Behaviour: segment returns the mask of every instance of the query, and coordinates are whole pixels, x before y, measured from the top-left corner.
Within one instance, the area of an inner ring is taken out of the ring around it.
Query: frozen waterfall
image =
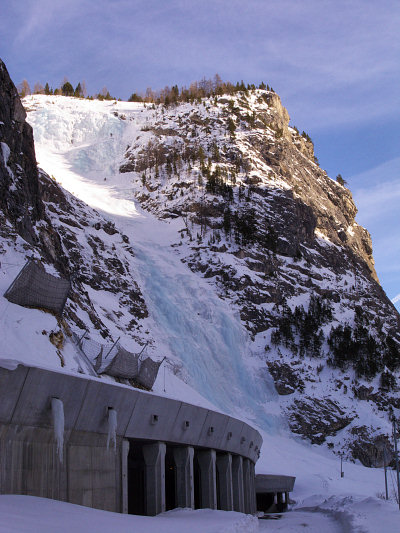
[[[57,452],[59,459],[62,464],[63,460],[64,433],[64,413],[63,402],[59,398],[53,397],[51,400],[52,417],[53,421],[54,434],[56,442],[57,448]]]
[[[108,425],[107,446],[107,450],[109,449],[111,442],[114,449],[114,453],[116,450],[116,443],[117,421],[117,412],[116,410],[112,408],[108,408]]]
[[[190,271],[166,246],[142,240],[140,244],[136,242],[135,249],[141,265],[140,270],[145,287],[146,300],[159,329],[158,336],[168,347],[171,353],[181,360],[187,373],[190,377],[189,384],[221,410],[252,421],[257,426],[271,433],[275,432],[281,425],[281,417],[276,409],[277,396],[273,383],[267,371],[260,372],[259,363],[253,371],[254,360],[251,355],[247,335],[238,318],[227,303],[219,298],[205,280]],[[143,234],[136,228],[135,236]]]

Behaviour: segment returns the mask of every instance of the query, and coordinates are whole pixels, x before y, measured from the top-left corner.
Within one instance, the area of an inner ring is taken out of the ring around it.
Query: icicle
[[[53,397],[51,400],[52,413],[54,432],[55,439],[57,444],[57,452],[59,459],[62,464],[63,460],[63,455],[64,433],[64,412],[63,403],[60,399]]]
[[[117,420],[117,412],[116,410],[112,408],[108,408],[108,427],[107,448],[108,451],[109,447],[109,446],[111,442],[113,442],[114,452],[116,451],[116,442]]]

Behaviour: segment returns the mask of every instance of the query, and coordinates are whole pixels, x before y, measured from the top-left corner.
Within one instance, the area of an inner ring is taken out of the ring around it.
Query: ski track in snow
[[[316,512],[294,511],[272,516],[273,519],[259,520],[259,532],[280,533],[350,533],[350,530],[345,531],[337,521],[329,516]]]

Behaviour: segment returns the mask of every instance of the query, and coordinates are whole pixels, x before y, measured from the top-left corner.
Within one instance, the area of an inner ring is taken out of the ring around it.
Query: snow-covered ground
[[[167,512],[155,517],[149,517],[117,514],[52,500],[34,497],[5,495],[0,497],[0,533],[69,533],[73,531],[89,533],[248,533],[264,532],[279,533],[398,533],[400,525],[400,513],[397,508],[389,506],[381,500],[370,498],[357,498],[353,497],[331,498],[321,504],[317,498],[308,499],[308,506],[277,515],[270,515],[269,519],[259,520],[255,517],[238,513],[221,511],[180,509]]]
[[[345,478],[340,478],[340,462],[331,452],[292,438],[280,417],[278,398],[267,372],[261,377],[259,360],[251,353],[246,335],[228,304],[214,294],[205,280],[194,274],[182,263],[171,245],[183,225],[182,221],[164,222],[141,210],[134,202],[129,177],[118,172],[126,145],[152,120],[157,111],[136,103],[85,101],[61,97],[34,96],[25,100],[25,105],[34,110],[28,114],[28,121],[33,125],[37,158],[40,166],[72,193],[114,221],[118,229],[128,235],[135,251],[139,275],[150,313],[154,317],[155,329],[152,333],[163,350],[180,363],[185,384],[167,370],[166,376],[161,372],[154,388],[155,392],[169,394],[199,404],[202,396],[211,404],[247,421],[261,431],[264,441],[261,457],[257,465],[257,472],[295,475],[297,479],[292,497],[296,508],[308,507],[314,510],[293,512],[276,521],[260,522],[260,529],[272,531],[324,531],[394,532],[400,530],[400,512],[396,511],[393,486],[389,478],[392,502],[387,503],[378,498],[384,491],[383,471],[349,463],[344,464]],[[113,526],[107,526],[108,514],[63,504],[26,499],[23,516],[19,515],[21,508],[18,497],[0,497],[1,516],[15,517],[14,528],[0,531],[69,531],[73,529],[91,531],[87,525],[79,529],[75,524],[93,519],[99,527],[93,531],[183,531],[233,531],[253,531],[256,526],[252,521],[242,522],[232,514],[183,511],[155,518],[114,516]],[[8,324],[16,323],[17,317],[13,315],[15,306],[0,310]],[[56,359],[43,344],[43,365]],[[38,321],[27,328],[51,328],[53,324],[44,325]],[[16,332],[14,346],[24,347]],[[70,524],[59,519],[64,513],[70,517]],[[36,529],[26,529],[34,522],[42,525]],[[374,515],[383,515],[382,521],[373,520]],[[29,310],[30,318],[41,312]],[[48,527],[43,517],[48,515]]]
[[[336,520],[330,517],[320,513],[314,513],[303,511],[298,511],[277,515],[272,515],[266,520],[260,520],[259,527],[259,531],[287,533],[297,533],[300,531],[304,531],[308,533],[319,533],[323,531],[326,533],[343,533],[343,530]]]
[[[162,533],[211,533],[255,533],[258,529],[257,519],[251,516],[233,512],[213,511],[207,509],[194,511],[189,509],[172,511],[153,517],[126,515],[96,510],[72,504],[45,499],[25,496],[0,496],[0,533],[69,533],[73,532],[98,533]]]

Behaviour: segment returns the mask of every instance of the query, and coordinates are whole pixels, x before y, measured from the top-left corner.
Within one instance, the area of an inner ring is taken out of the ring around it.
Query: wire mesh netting
[[[28,261],[22,269],[11,285],[4,294],[8,301],[26,307],[40,308],[52,311],[61,316],[66,302],[71,285],[70,281],[48,274],[40,265],[33,261]]]
[[[118,342],[111,344],[103,344],[94,340],[89,338],[86,331],[80,338],[74,332],[73,337],[76,344],[90,363],[97,374],[105,374],[113,377],[125,379],[132,379],[141,385],[150,390],[153,386],[158,374],[161,365],[165,358],[161,361],[155,361],[149,357],[147,357],[141,361],[141,354],[130,352],[122,347]]]
[[[139,372],[139,354],[135,354],[125,350],[122,346],[118,345],[118,350],[116,354],[112,359],[110,363],[100,372],[114,377],[130,379],[137,379]]]
[[[148,357],[141,362],[140,367],[139,373],[136,379],[139,383],[150,390],[153,386],[158,374],[159,369],[162,361],[157,362]]]
[[[118,346],[115,344],[103,344],[86,336],[87,331],[83,336],[79,337],[76,333],[73,333],[73,337],[75,344],[76,344],[93,367],[96,373],[101,373],[105,366],[109,364],[118,351]]]

